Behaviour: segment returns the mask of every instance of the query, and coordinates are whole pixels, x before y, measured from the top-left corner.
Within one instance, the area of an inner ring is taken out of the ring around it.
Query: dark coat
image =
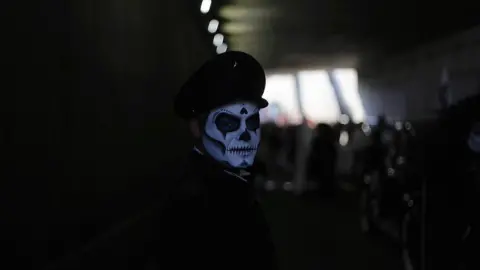
[[[119,270],[182,269],[276,269],[273,248],[265,218],[253,193],[253,183],[249,182],[237,172],[227,170],[209,158],[194,151],[189,158],[188,165],[176,181],[176,187],[167,199],[163,199],[137,215],[115,225],[112,230],[99,236],[77,252],[51,263],[47,269],[54,270],[114,269]]]
[[[156,260],[154,269],[212,269],[275,269],[274,251],[267,224],[259,204],[254,195],[253,184],[236,172],[228,170],[210,158],[194,151],[179,183],[179,187],[172,196],[166,208],[161,216],[159,232],[150,249],[150,253]]]

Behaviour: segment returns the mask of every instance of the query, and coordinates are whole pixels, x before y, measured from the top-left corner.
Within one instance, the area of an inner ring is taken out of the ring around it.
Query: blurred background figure
[[[307,170],[308,179],[312,180],[316,184],[320,194],[326,196],[330,196],[334,194],[335,188],[336,167],[337,157],[337,151],[336,146],[337,138],[335,135],[334,129],[330,126],[326,124],[319,124],[315,127],[314,136],[311,142],[310,152],[308,157]]]
[[[372,131],[371,135],[371,139],[372,143],[369,148],[369,153],[368,170],[371,171],[376,171],[376,172],[385,170],[385,159],[388,151],[387,144],[389,139],[391,139],[386,121],[385,116],[379,116],[378,121],[376,127]]]

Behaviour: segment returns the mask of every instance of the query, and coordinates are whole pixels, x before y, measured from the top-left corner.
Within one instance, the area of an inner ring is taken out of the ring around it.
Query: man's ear
[[[195,138],[199,138],[201,137],[201,133],[200,124],[198,120],[199,119],[192,119],[191,121],[190,119],[189,126],[191,131],[194,137]]]

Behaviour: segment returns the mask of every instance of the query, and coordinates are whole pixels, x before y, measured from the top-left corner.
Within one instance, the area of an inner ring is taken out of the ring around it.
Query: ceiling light
[[[211,0],[203,0],[201,4],[200,11],[204,14],[208,13],[210,11],[211,5]]]
[[[214,19],[210,21],[208,27],[208,31],[211,33],[215,33],[218,29],[219,25],[219,21]]]
[[[229,47],[225,44],[220,44],[222,45],[218,46],[216,50],[217,54],[221,54],[226,52],[228,48]]]
[[[217,47],[221,45],[224,41],[224,36],[221,34],[219,33],[215,35],[213,39],[213,45],[217,46]]]

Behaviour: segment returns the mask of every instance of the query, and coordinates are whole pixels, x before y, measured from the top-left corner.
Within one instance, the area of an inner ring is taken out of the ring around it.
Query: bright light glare
[[[362,127],[362,131],[366,134],[364,135],[369,135],[371,131],[371,129],[369,125],[365,123],[363,123],[361,129]]]
[[[339,144],[342,146],[346,146],[348,144],[349,140],[349,136],[348,132],[344,131],[342,131],[339,138]]]
[[[349,116],[345,114],[342,114],[340,117],[339,122],[344,125],[347,125],[350,121]]]
[[[290,124],[301,124],[302,118],[298,105],[296,96],[295,83],[295,79],[293,75],[289,74],[274,74],[267,76],[266,85],[265,91],[263,97],[268,100],[270,104],[274,104],[278,106],[283,114],[287,117]],[[272,119],[273,121],[278,120],[276,119]]]
[[[219,21],[214,19],[210,21],[208,27],[208,31],[211,33],[215,33],[218,29],[219,25]]]
[[[211,4],[211,0],[203,0],[201,4],[201,5],[200,9],[201,13],[205,14],[209,12],[210,10]]]
[[[402,122],[397,121],[395,124],[395,129],[398,130],[402,130],[403,126]]]
[[[224,40],[224,36],[221,34],[219,33],[215,35],[213,39],[213,45],[217,46],[217,47],[223,44]]]
[[[301,100],[305,116],[309,119],[317,123],[334,123],[338,121],[341,113],[334,90],[330,82],[327,72],[323,70],[319,70],[317,71],[302,71],[298,73],[301,93]]]
[[[342,95],[344,99],[352,114],[352,121],[357,123],[360,122],[365,121],[365,112],[360,95],[358,91],[358,77],[356,69],[337,69],[333,71],[333,74],[337,80]]]
[[[218,46],[216,50],[217,54],[221,54],[226,52],[228,48],[229,47],[225,44],[222,44]]]

